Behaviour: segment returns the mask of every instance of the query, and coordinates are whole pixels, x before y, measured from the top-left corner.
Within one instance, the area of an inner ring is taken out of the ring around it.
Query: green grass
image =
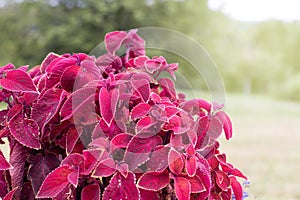
[[[300,138],[300,104],[290,102],[278,101],[262,96],[252,96],[228,95],[226,101],[226,111],[231,115],[234,128],[234,138],[230,141],[225,141],[224,137],[221,140],[221,149],[228,153],[228,160],[243,171],[249,178],[251,184],[248,190],[250,194],[249,200],[253,199],[274,200],[287,200],[300,199],[300,184],[299,186],[300,175],[299,171],[300,167],[300,148],[299,144]]]

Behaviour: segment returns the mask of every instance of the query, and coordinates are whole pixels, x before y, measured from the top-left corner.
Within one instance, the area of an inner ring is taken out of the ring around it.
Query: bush
[[[1,102],[7,103],[7,108],[1,111],[1,138],[8,137],[10,149],[9,163],[0,153],[0,165],[1,173],[0,196],[6,199],[33,199],[38,198],[95,200],[99,199],[175,199],[231,199],[234,193],[235,199],[242,199],[243,194],[241,184],[237,181],[237,177],[246,178],[240,171],[226,161],[226,155],[218,150],[219,146],[217,139],[223,131],[227,139],[232,138],[232,126],[229,118],[220,105],[210,103],[202,99],[185,100],[183,94],[177,94],[172,78],[158,78],[161,72],[167,72],[173,77],[178,64],[170,64],[162,57],[149,58],[145,54],[143,39],[137,35],[135,29],[128,32],[120,31],[110,33],[105,36],[107,53],[97,58],[82,53],[58,55],[50,53],[40,65],[33,68],[27,72],[27,65],[16,69],[11,63],[0,68],[1,78]],[[126,54],[120,57],[115,53],[121,46],[125,46]]]

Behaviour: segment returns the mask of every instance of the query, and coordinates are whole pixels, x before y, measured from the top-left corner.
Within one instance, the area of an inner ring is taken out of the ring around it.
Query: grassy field
[[[234,128],[234,138],[227,142],[222,136],[221,141],[221,150],[227,153],[228,157],[228,161],[232,163],[246,174],[251,182],[250,186],[247,190],[251,196],[247,200],[257,199],[266,200],[293,200],[300,199],[300,148],[299,144],[300,140],[300,104],[288,102],[276,101],[266,97],[258,96],[244,96],[231,94],[226,96],[226,111],[231,115]]]
[[[293,200],[300,199],[300,148],[299,144],[300,140],[300,104],[276,101],[265,97],[255,96],[228,95],[226,99],[226,111],[231,115],[234,127],[234,136],[232,140],[228,141],[221,139],[221,147],[223,151],[227,152],[229,161],[239,168],[248,176],[251,183],[248,189],[250,196],[249,200],[253,199],[272,200]]]

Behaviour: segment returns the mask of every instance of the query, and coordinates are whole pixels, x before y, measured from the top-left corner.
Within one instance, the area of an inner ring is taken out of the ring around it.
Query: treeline
[[[300,51],[300,24],[296,22],[269,21],[260,23],[244,23],[233,20],[219,12],[210,10],[207,5],[207,0],[67,0],[15,0],[6,0],[5,6],[0,7],[0,66],[12,62],[17,66],[26,65],[34,66],[40,63],[50,50],[57,53],[76,52],[82,52],[89,53],[103,38],[105,33],[115,30],[127,30],[132,28],[149,26],[170,28],[186,34],[199,42],[209,53],[221,72],[227,91],[234,92],[257,93],[265,93],[294,100],[300,100]],[[193,73],[185,68],[187,74],[193,79]]]

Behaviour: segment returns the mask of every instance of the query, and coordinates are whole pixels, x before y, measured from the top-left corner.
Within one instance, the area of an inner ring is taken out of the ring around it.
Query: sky
[[[275,19],[279,20],[288,21],[300,20],[300,0],[209,0],[209,7],[216,10],[220,10],[226,14],[227,14],[233,18],[242,21],[262,21],[271,19]]]

